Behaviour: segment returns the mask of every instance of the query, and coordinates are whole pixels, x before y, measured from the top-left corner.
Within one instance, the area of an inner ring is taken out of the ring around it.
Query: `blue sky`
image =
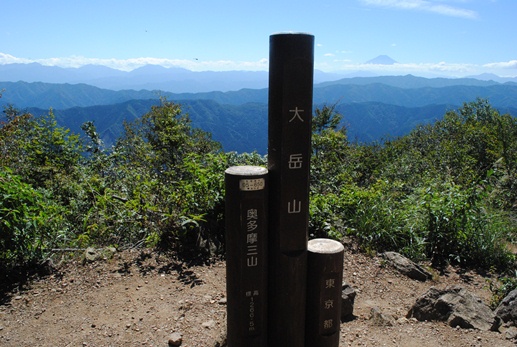
[[[146,64],[159,64],[167,67],[176,66],[196,71],[213,70],[268,70],[269,35],[280,32],[308,32],[315,36],[315,68],[323,71],[348,73],[361,70],[393,74],[464,76],[488,72],[504,76],[517,76],[517,27],[514,23],[517,10],[517,0],[286,0],[138,0],[0,0],[1,15],[0,34],[0,64],[37,62],[46,65],[76,67],[88,64],[99,64],[127,71]],[[388,55],[399,63],[391,66],[363,64],[378,55]]]

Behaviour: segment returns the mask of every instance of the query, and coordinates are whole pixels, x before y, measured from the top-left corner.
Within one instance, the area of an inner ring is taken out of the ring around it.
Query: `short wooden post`
[[[255,166],[235,166],[227,169],[225,173],[226,195],[226,213],[225,217],[226,231],[226,239],[227,313],[227,339],[228,347],[267,347],[267,269],[268,259],[267,255],[268,205],[268,169]]]
[[[339,347],[340,329],[341,299],[341,294],[343,274],[343,264],[344,248],[342,244],[336,241],[328,239],[314,239],[309,241],[308,246],[307,300],[306,313],[306,346],[315,347]]]

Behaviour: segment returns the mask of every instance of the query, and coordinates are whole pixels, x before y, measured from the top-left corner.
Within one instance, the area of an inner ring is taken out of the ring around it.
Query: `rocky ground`
[[[21,290],[10,292],[0,300],[0,346],[167,346],[174,343],[186,347],[214,347],[223,344],[226,326],[225,264],[222,260],[200,265],[188,265],[171,257],[148,251],[134,250],[116,253],[108,259],[85,262],[78,258],[64,262],[49,275],[32,281]],[[432,286],[440,288],[458,284],[488,303],[491,295],[486,278],[474,272],[465,272],[451,267],[443,275],[435,274],[433,281],[421,282],[412,280],[400,274],[379,257],[370,257],[348,246],[344,261],[344,278],[357,292],[354,309],[354,319],[341,324],[340,346],[405,346],[409,347],[464,346],[514,346],[514,341],[508,339],[505,333],[461,329],[439,322],[423,322],[404,318],[415,300]],[[382,326],[369,317],[374,306],[384,314],[394,316],[395,322],[390,326]]]

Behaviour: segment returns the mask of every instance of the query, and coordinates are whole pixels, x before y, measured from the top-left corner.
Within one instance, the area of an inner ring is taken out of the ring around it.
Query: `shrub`
[[[416,208],[415,212],[416,230],[425,238],[426,248],[425,246],[426,256],[431,259],[435,266],[442,266],[449,262],[470,266],[487,268],[494,267],[504,267],[511,264],[513,257],[505,246],[507,233],[511,227],[503,215],[485,204],[485,194],[479,186],[465,187],[446,180],[446,182],[435,182],[426,187],[420,189],[410,198]]]
[[[20,176],[14,175],[10,169],[3,168],[0,173],[0,265],[4,268],[17,265],[23,265],[41,259],[46,249],[54,239],[58,239],[58,235],[61,228],[63,209],[51,201],[43,194],[21,180]]]
[[[498,283],[495,281],[489,281],[489,285],[492,295],[490,302],[490,307],[495,310],[499,305],[504,298],[509,295],[509,293],[517,288],[517,272],[514,272],[513,276],[504,276],[499,279]]]

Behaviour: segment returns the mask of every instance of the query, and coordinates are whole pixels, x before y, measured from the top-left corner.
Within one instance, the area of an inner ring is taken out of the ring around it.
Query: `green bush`
[[[492,295],[490,302],[490,307],[494,310],[496,309],[504,298],[509,295],[509,293],[517,288],[517,271],[511,276],[504,276],[499,279],[499,281],[489,281],[489,285]]]
[[[188,115],[182,113],[179,105],[162,100],[162,105],[154,107],[141,118],[132,123],[125,124],[125,132],[110,152],[103,152],[93,124],[85,124],[84,129],[89,133],[90,143],[87,147],[90,152],[81,184],[88,193],[83,196],[88,213],[83,216],[80,239],[85,242],[117,245],[123,247],[131,247],[141,245],[193,248],[219,241],[223,232],[221,225],[222,217],[224,171],[227,165],[226,156],[219,151],[220,145],[211,139],[210,134],[191,127]]]
[[[63,209],[58,206],[41,193],[28,184],[23,182],[20,176],[14,175],[10,169],[3,168],[0,173],[0,264],[3,268],[16,265],[23,265],[42,258],[46,248],[52,244],[61,227]]]
[[[426,247],[425,246],[426,256],[433,261],[434,266],[442,266],[449,262],[486,268],[507,266],[514,259],[505,246],[510,226],[507,219],[497,211],[486,205],[485,193],[476,186],[471,188],[448,182],[437,182],[417,191],[410,199],[417,208],[415,212],[415,227],[425,239]]]
[[[498,114],[484,99],[466,104],[459,110],[448,112],[443,119],[433,124],[418,127],[409,135],[380,144],[362,145],[348,143],[345,136],[340,138],[336,126],[320,126],[330,122],[332,109],[316,114],[318,129],[313,136],[314,151],[311,170],[311,234],[336,237],[346,234],[354,235],[363,248],[376,251],[396,250],[416,260],[431,259],[437,267],[451,262],[476,267],[504,269],[513,265],[514,258],[507,249],[506,244],[516,239],[517,231],[515,220],[515,168],[517,137],[517,123],[512,116]]]
[[[211,253],[222,249],[224,230],[224,172],[227,167],[238,165],[267,166],[267,157],[254,153],[223,153],[219,144],[207,133],[191,127],[190,117],[182,111],[180,105],[162,100],[162,104],[154,107],[138,120],[125,124],[125,131],[112,148],[104,148],[93,123],[87,121],[82,128],[86,135],[85,140],[58,126],[52,114],[37,118],[20,113],[11,107],[5,109],[6,121],[0,124],[0,166],[5,168],[0,177],[2,200],[1,211],[0,260],[5,264],[23,263],[44,256],[46,249],[69,246],[110,245],[121,247],[157,246],[180,249],[191,249],[198,253]],[[396,250],[416,260],[430,259],[437,267],[452,262],[474,267],[507,269],[513,266],[514,258],[506,248],[506,243],[517,241],[517,122],[514,117],[498,114],[485,100],[477,100],[447,114],[436,123],[418,127],[407,136],[373,144],[350,143],[335,105],[317,110],[314,115],[310,180],[310,237],[340,238],[350,234],[368,251]]]

